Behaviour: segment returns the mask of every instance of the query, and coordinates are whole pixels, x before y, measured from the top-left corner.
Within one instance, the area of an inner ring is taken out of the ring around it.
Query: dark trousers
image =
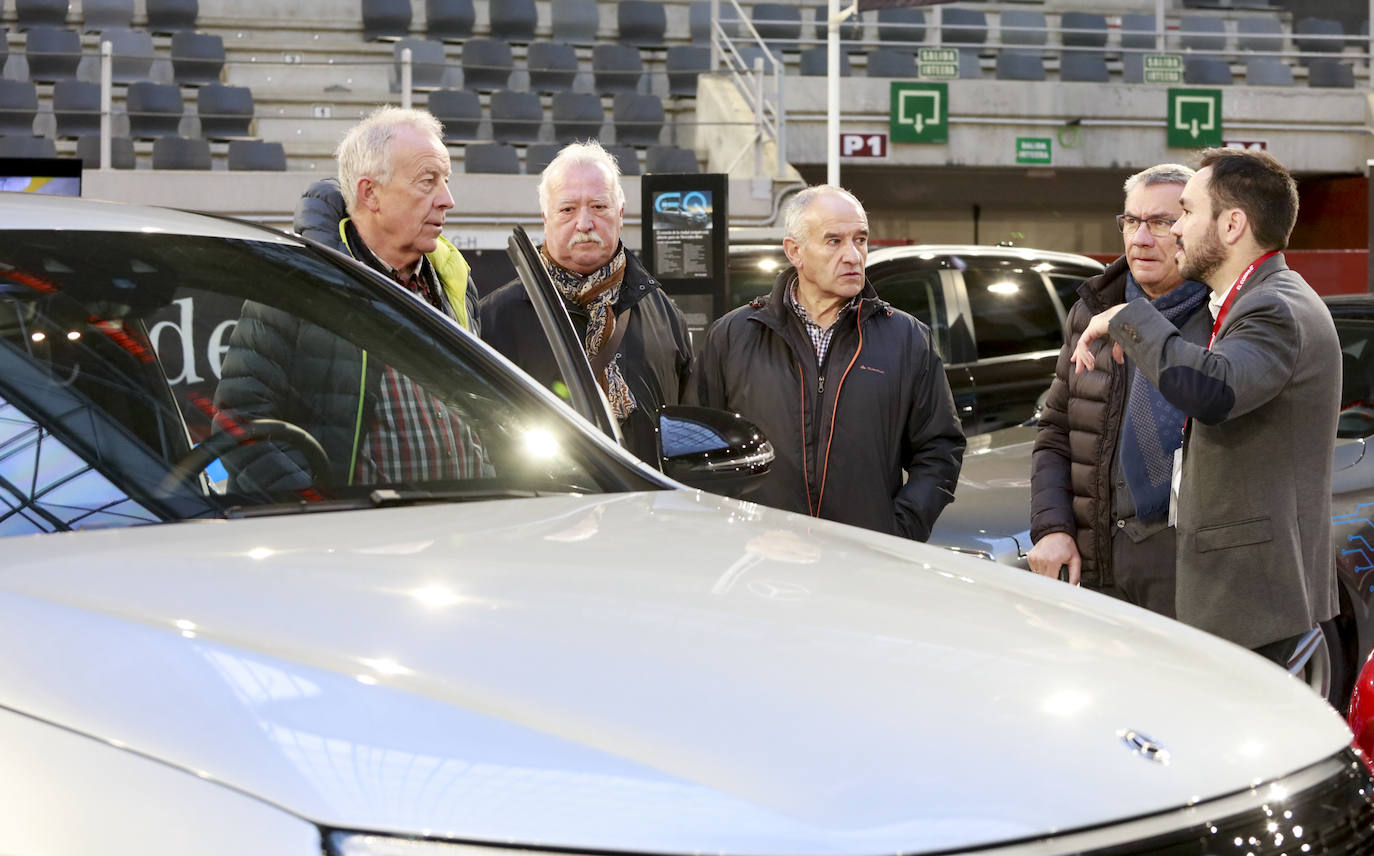
[[[1291,637],[1266,644],[1252,650],[1259,655],[1276,663],[1286,669],[1290,659],[1296,650],[1298,642],[1307,633],[1303,633]]]
[[[1097,588],[1100,592],[1170,618],[1176,618],[1175,594],[1176,584],[1176,529],[1168,527],[1139,542],[1135,542],[1123,532],[1117,531],[1112,539],[1112,563],[1113,585]]]

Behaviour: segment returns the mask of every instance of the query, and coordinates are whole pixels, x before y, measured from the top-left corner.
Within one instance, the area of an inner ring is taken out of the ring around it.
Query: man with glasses
[[[1083,281],[1069,314],[1064,344],[1041,419],[1032,460],[1031,568],[1053,578],[1066,566],[1068,579],[1173,618],[1175,614],[1175,529],[1167,522],[1173,454],[1181,444],[1184,415],[1167,402],[1131,361],[1119,365],[1109,357],[1098,361],[1093,371],[1076,373],[1069,357],[1091,317],[1109,307],[1144,296],[1190,341],[1206,346],[1212,321],[1205,307],[1211,293],[1204,284],[1185,280],[1178,268],[1172,226],[1181,215],[1180,194],[1194,171],[1183,165],[1160,164],[1132,176],[1125,182],[1124,212],[1117,216],[1125,252],[1100,275]],[[1104,338],[1096,347],[1111,347]]]

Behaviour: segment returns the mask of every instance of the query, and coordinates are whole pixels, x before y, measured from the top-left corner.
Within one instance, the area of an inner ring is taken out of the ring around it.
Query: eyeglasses
[[[1115,219],[1124,236],[1135,235],[1143,221],[1150,235],[1159,238],[1169,236],[1172,225],[1177,221],[1173,219],[1156,217],[1143,220],[1130,215],[1120,214]]]

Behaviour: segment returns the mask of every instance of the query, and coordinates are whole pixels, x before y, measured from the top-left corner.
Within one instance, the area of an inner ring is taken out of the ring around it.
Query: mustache
[[[594,243],[602,247],[606,246],[605,240],[598,234],[594,231],[580,231],[574,233],[568,242],[568,248],[571,249],[581,243]]]

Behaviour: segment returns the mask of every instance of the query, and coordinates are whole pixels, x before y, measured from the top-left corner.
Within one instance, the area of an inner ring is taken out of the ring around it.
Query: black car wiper
[[[466,489],[429,490],[378,488],[363,496],[352,499],[285,502],[250,506],[234,506],[228,509],[225,516],[231,518],[240,518],[339,511],[378,507],[399,507],[426,504],[515,499],[577,494],[581,492],[574,488],[554,490],[540,490],[488,487],[474,487]]]

